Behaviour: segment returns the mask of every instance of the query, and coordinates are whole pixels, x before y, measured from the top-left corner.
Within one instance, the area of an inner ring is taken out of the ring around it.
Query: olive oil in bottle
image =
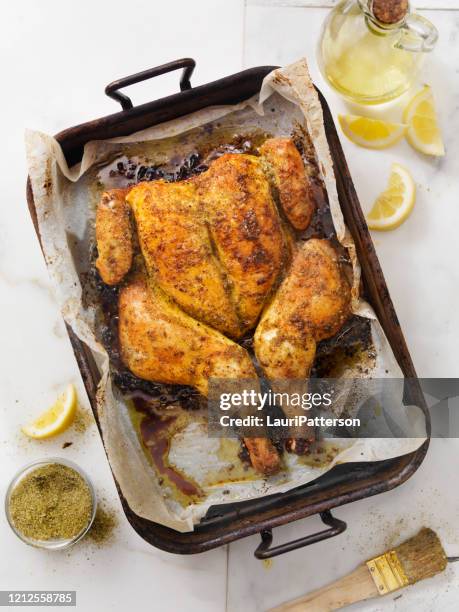
[[[420,69],[425,53],[433,48],[438,36],[435,27],[422,17],[410,13],[407,0],[343,0],[330,14],[325,22],[319,44],[318,53],[319,66],[324,77],[335,90],[348,100],[362,104],[377,104],[389,101],[401,95],[410,88]]]

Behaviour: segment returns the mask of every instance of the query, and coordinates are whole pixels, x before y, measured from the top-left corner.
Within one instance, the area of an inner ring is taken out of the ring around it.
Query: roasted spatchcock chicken
[[[103,193],[96,214],[97,268],[103,281],[110,286],[122,283],[119,295],[119,343],[123,363],[136,377],[161,383],[191,385],[206,397],[210,378],[256,379],[257,374],[249,353],[235,341],[255,328],[254,344],[256,357],[266,377],[272,379],[307,378],[314,360],[317,342],[336,334],[349,314],[350,292],[335,250],[328,240],[311,239],[296,247],[294,231],[308,228],[316,207],[314,185],[310,180],[301,156],[290,138],[270,138],[259,148],[259,155],[226,153],[213,161],[207,171],[182,181],[168,182],[161,180],[140,183],[129,189],[115,189]],[[274,474],[280,467],[279,453],[268,437],[244,439],[253,467],[264,474]],[[138,240],[141,256],[134,252]]]

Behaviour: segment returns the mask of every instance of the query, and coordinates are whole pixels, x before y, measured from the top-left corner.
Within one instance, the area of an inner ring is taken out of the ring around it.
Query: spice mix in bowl
[[[8,522],[17,536],[27,544],[48,549],[61,549],[69,547],[79,540],[88,532],[94,519],[97,504],[94,489],[87,475],[75,463],[58,458],[52,458],[35,462],[26,466],[12,480],[6,494],[5,507]]]

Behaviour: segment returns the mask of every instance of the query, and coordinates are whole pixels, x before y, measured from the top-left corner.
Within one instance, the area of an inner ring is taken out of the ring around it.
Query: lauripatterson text
[[[219,416],[219,422],[222,427],[298,427],[302,426],[315,427],[360,427],[360,419],[352,418],[325,417],[321,416],[309,417],[305,415],[297,415],[293,417],[273,417],[267,414],[264,418],[260,416],[250,415],[243,417],[232,417],[228,415]]]

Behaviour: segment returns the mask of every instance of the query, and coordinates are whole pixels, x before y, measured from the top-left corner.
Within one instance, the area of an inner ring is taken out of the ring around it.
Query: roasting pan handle
[[[315,543],[337,535],[345,531],[347,526],[345,522],[334,517],[330,511],[325,511],[319,514],[321,519],[325,524],[330,526],[330,528],[286,543],[271,547],[273,538],[271,529],[261,531],[261,541],[254,554],[257,559],[268,559]]]
[[[155,67],[146,70],[114,81],[107,85],[105,89],[106,95],[119,102],[124,110],[132,109],[133,105],[131,100],[126,94],[119,92],[120,89],[175,70],[179,69],[183,69],[182,75],[180,79],[180,87],[181,91],[187,90],[191,89],[190,79],[196,64],[194,59],[188,58],[183,58]]]

